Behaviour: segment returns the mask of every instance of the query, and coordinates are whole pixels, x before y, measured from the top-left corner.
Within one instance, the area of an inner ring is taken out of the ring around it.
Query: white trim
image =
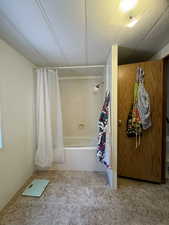
[[[118,84],[118,47],[117,45],[113,45],[111,48],[111,50],[107,60],[105,75],[106,83],[105,81],[106,86],[105,88],[106,90],[110,90],[111,94],[111,119],[110,124],[111,129],[110,136],[110,145],[112,150],[111,153],[111,162],[110,164],[112,168],[106,170],[107,175],[110,186],[114,189],[117,189],[117,141],[117,113],[118,101],[117,97],[118,91],[117,92]]]
[[[103,68],[106,66],[104,65],[89,65],[83,66],[85,65],[80,65],[78,66],[57,66],[45,67],[48,69],[54,69],[52,70],[59,69],[78,69],[93,68]],[[37,69],[42,67],[37,66],[33,69]]]
[[[85,41],[85,57],[87,65],[88,63],[88,24],[87,9],[87,0],[84,0],[84,19],[85,23],[84,21],[85,25],[84,24],[85,28],[84,26]]]
[[[103,68],[106,66],[102,65],[81,65],[77,66],[60,66],[56,67],[58,66],[54,67],[46,67],[49,69],[78,69],[93,68]]]
[[[3,150],[4,146],[4,125],[3,116],[4,112],[3,107],[3,100],[2,85],[1,87],[2,83],[0,83],[0,132],[1,138],[0,136],[1,140],[0,150]]]
[[[88,151],[92,151],[97,149],[97,147],[90,146],[88,147],[78,147],[74,146],[76,147],[64,147],[64,150],[67,151],[78,151],[76,150],[80,151],[83,150]]]
[[[106,171],[108,182],[111,188],[114,188],[113,183],[113,179],[112,178],[113,176],[113,172],[111,168],[107,168]]]
[[[2,105],[0,102],[0,149],[3,149],[4,145],[4,142],[3,139],[4,141],[3,136],[3,131],[2,118]]]
[[[113,189],[117,189],[117,161],[118,141],[118,127],[117,122],[118,104],[118,46],[113,44],[111,52],[112,56],[111,69],[112,82],[111,86],[112,90],[111,91],[112,95],[111,104],[111,120],[112,138],[112,172],[113,178],[112,182],[113,186]]]
[[[99,79],[103,79],[103,77],[101,76],[69,76],[65,77],[59,77],[59,80],[90,80]]]
[[[74,137],[70,136],[65,136],[64,139],[73,140],[77,139],[75,140],[79,139],[77,140],[83,140],[86,139],[84,140],[91,139],[89,140],[93,139],[93,137],[85,136],[72,136]]]

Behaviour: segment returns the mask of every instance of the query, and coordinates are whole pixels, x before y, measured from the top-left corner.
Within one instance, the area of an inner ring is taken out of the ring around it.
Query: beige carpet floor
[[[119,189],[115,192],[108,187],[105,175],[101,173],[87,172],[60,172],[52,173],[42,172],[34,175],[34,178],[47,178],[51,181],[42,197],[40,198],[23,197],[20,195],[7,207],[0,219],[0,225],[169,225],[169,183],[162,185],[152,184],[141,182],[132,181],[124,179],[119,179]]]

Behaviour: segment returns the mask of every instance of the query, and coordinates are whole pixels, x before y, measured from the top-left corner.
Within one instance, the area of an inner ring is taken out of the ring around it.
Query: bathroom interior
[[[98,141],[98,126],[100,114],[101,114],[105,97],[108,92],[112,93],[111,87],[112,77],[112,62],[108,65],[75,66],[59,67],[52,67],[46,68],[46,73],[47,75],[49,98],[44,97],[40,86],[45,84],[40,84],[41,68],[34,68],[36,78],[35,93],[35,119],[37,122],[35,128],[37,152],[35,156],[35,165],[37,170],[62,171],[85,171],[102,172],[105,180],[109,186],[116,187],[116,181],[113,185],[113,176],[111,164],[112,158],[111,150],[107,153],[107,157],[110,164],[107,168],[103,163],[101,163],[96,156],[97,155]],[[48,165],[45,164],[49,158],[50,152],[46,151],[46,152],[39,151],[39,147],[44,140],[47,141],[46,134],[47,130],[51,128],[52,132],[53,144],[55,149],[56,159],[53,157],[52,162]],[[50,115],[50,125],[45,121],[41,121],[41,116],[47,116],[48,110]],[[117,60],[117,46],[112,46],[116,54],[113,60]],[[44,132],[40,123],[44,122],[46,127]],[[111,135],[111,126],[109,125],[110,132],[107,135],[107,137]],[[47,100],[41,102],[41,97]],[[110,52],[110,58],[112,59],[112,52]],[[44,104],[49,100],[49,105]],[[109,115],[109,121],[112,119]],[[39,107],[40,103],[43,106]],[[111,145],[109,142],[107,145]]]
[[[106,0],[14,0],[10,1],[0,0],[0,225],[122,225],[169,225],[169,123],[169,31],[168,26],[169,4],[168,0]]]

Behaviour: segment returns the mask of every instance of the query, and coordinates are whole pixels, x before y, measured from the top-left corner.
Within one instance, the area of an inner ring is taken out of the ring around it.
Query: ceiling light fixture
[[[139,0],[121,0],[120,5],[120,9],[124,12],[125,12],[129,11],[135,7],[138,1]]]
[[[134,17],[130,16],[129,18],[129,22],[126,26],[129,28],[131,28],[135,26],[138,22],[138,19]]]

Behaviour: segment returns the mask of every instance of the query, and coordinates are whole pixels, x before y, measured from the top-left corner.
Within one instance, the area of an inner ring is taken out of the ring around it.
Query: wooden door
[[[164,104],[163,99],[165,98],[164,77],[164,67],[162,59],[161,61],[152,61],[133,64],[119,66],[118,71],[118,119],[119,123],[118,130],[118,175],[121,176],[143,180],[161,183],[164,179],[164,171],[165,165],[164,161],[165,147],[165,115]],[[145,131],[143,131],[143,135],[141,138],[141,142],[140,146],[136,150],[136,139],[127,137],[126,132],[126,124],[128,115],[131,105],[133,101],[133,88],[136,76],[136,68],[139,66],[144,69],[145,75],[145,87],[149,94],[150,95],[152,119],[152,127]]]

